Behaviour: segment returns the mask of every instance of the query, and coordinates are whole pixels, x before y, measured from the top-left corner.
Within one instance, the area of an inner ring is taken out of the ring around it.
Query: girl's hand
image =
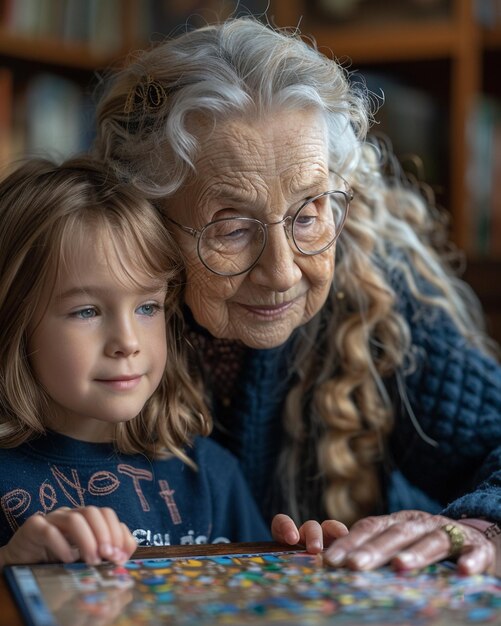
[[[335,520],[326,520],[321,524],[313,520],[308,521],[302,524],[299,529],[290,517],[284,514],[278,514],[273,518],[271,528],[273,539],[278,542],[291,545],[301,544],[309,553],[318,553],[328,546],[336,539],[344,536],[348,534],[348,529],[344,524]]]
[[[423,567],[448,558],[457,558],[457,568],[460,573],[469,575],[479,573],[495,571],[496,553],[496,543],[487,538],[485,534],[464,520],[455,520],[421,511],[406,510],[388,515],[369,517],[357,521],[350,529],[349,535],[340,539],[325,552],[324,560],[331,565],[348,567],[355,570],[369,570],[390,563],[397,569],[406,570]]]
[[[137,543],[126,526],[121,523],[112,509],[90,506],[72,509],[63,506],[46,515],[36,514],[27,519],[7,544],[0,549],[0,565],[61,561],[67,563],[80,559],[90,565],[98,564],[103,560],[108,560],[118,564],[124,563],[136,549]]]

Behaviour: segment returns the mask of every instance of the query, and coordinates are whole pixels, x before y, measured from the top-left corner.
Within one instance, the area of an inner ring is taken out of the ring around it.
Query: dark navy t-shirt
[[[270,532],[263,520],[240,472],[236,459],[212,440],[200,437],[195,439],[193,447],[186,450],[197,466],[197,472],[178,459],[158,460],[150,459],[143,455],[124,455],[117,452],[111,444],[87,443],[54,433],[48,434],[13,449],[0,449],[0,545],[5,545],[19,526],[30,516],[36,513],[47,513],[61,506],[75,507],[92,505],[112,508],[131,531],[140,546],[241,541],[270,541]]]

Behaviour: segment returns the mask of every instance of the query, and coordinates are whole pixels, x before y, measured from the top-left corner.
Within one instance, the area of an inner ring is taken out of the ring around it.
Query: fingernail
[[[395,561],[399,569],[413,569],[415,566],[415,556],[408,552],[402,552],[398,554],[397,553]]]
[[[122,550],[118,548],[114,548],[113,551],[113,560],[118,563],[122,563],[126,561],[127,557],[126,553]]]
[[[346,554],[345,552],[338,550],[331,552],[326,552],[324,559],[329,565],[337,566],[341,565],[344,561]]]
[[[308,543],[308,551],[313,551],[317,552],[322,551],[322,545],[320,541],[318,540],[313,540]]]
[[[372,559],[372,555],[366,551],[357,551],[352,555],[348,557],[349,563],[357,568],[363,568],[367,566],[371,563]]]
[[[476,569],[477,563],[475,559],[476,558],[466,557],[463,556],[461,559],[461,569],[465,570],[467,573],[471,573],[475,571]]]
[[[102,556],[106,558],[110,558],[113,554],[114,550],[110,543],[101,543],[99,547],[100,552]]]

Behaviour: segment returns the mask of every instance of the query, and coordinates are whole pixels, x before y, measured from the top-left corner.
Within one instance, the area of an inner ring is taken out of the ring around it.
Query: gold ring
[[[459,527],[451,523],[442,526],[441,528],[447,535],[449,539],[450,543],[450,547],[449,556],[454,557],[458,556],[461,552],[465,539],[465,534],[461,531]]]

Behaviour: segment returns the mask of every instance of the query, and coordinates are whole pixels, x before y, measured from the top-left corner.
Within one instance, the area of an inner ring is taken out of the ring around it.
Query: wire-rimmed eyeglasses
[[[332,246],[338,237],[345,222],[353,195],[348,186],[345,190],[335,190],[327,191],[306,199],[292,216],[287,216],[277,222],[265,223],[255,218],[243,217],[220,218],[210,222],[199,230],[183,225],[170,218],[166,219],[181,230],[197,239],[197,252],[201,262],[210,271],[221,276],[236,276],[251,270],[257,263],[265,248],[268,236],[268,228],[282,224],[289,242],[303,255],[312,256],[320,254]]]

